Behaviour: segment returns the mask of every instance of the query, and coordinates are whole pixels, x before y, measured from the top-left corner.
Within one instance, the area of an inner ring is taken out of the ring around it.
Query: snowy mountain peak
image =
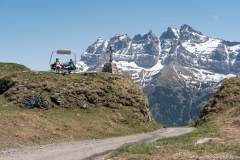
[[[194,29],[190,26],[186,24],[185,24],[181,26],[180,29],[180,40],[183,41],[189,41],[195,43],[200,43],[204,42],[208,40],[208,37],[204,35],[200,32]]]
[[[153,32],[152,30],[149,30],[148,34],[147,32],[148,37],[156,37],[156,36]]]
[[[105,40],[101,37],[99,37],[98,36],[97,41],[101,42],[99,41],[103,41]]]
[[[125,34],[117,34],[108,40],[98,38],[96,42],[89,46],[82,58],[83,62],[92,65],[87,68],[94,69],[96,64],[100,64],[100,66],[107,61],[107,48],[113,45],[114,51],[113,57],[116,62],[123,61],[129,63],[135,63],[139,67],[148,69],[154,66],[160,62],[163,65],[174,63],[180,64],[183,66],[207,70],[221,74],[226,74],[240,71],[240,65],[240,43],[234,42],[234,43],[218,39],[210,38],[186,24],[184,24],[178,28],[170,27],[158,38],[151,30],[147,33],[142,35],[138,34],[132,38]],[[90,54],[100,55],[98,56],[94,56]],[[125,62],[120,64],[126,64]]]
[[[179,37],[179,30],[176,28],[169,27],[168,26],[167,31],[163,32],[163,33],[160,37],[161,41],[163,39],[178,39]]]
[[[132,40],[133,40],[134,43],[145,43],[153,41],[155,42],[159,41],[158,36],[157,38],[156,34],[153,33],[151,29],[148,33],[143,35],[139,34],[135,35]]]
[[[100,53],[106,49],[107,42],[108,44],[107,40],[102,39],[104,38],[99,37],[94,43],[87,48],[86,53],[98,54],[102,54]]]
[[[130,37],[126,34],[118,34],[116,35],[111,38],[110,38],[109,42],[109,46],[112,46],[115,52],[119,53],[120,54],[127,54],[127,51],[130,45],[130,41],[131,41]]]
[[[160,36],[160,40],[162,41],[167,40],[174,40],[185,41],[189,41],[195,43],[201,43],[206,41],[207,39],[208,41],[208,37],[203,35],[202,33],[194,29],[190,26],[186,24],[183,25],[179,27],[181,28],[177,28],[169,27],[168,26],[167,31],[163,32],[164,33]]]
[[[110,41],[113,40],[119,40],[130,39],[128,35],[126,34],[117,34],[111,38],[110,37]]]
[[[184,24],[180,27],[180,31],[181,33],[188,32],[195,33],[201,35],[203,35],[201,32],[194,29],[190,26],[186,24]]]

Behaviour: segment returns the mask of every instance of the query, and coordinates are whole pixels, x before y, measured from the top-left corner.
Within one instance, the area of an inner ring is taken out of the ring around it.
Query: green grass
[[[144,123],[137,120],[132,120],[131,113],[133,112],[127,108],[118,110],[118,111],[108,108],[103,107],[101,108],[91,108],[87,110],[72,109],[56,108],[50,110],[46,110],[32,109],[31,110],[23,109],[13,105],[0,104],[0,115],[1,119],[0,124],[0,128],[3,128],[0,131],[0,149],[12,147],[17,147],[21,145],[46,144],[67,141],[72,141],[86,139],[99,139],[134,134],[144,132],[152,131],[157,129],[160,127],[155,123]]]
[[[23,65],[12,63],[1,63],[0,61],[0,76],[2,76],[10,73],[11,71],[11,73],[16,72],[29,71],[29,69]]]
[[[157,140],[156,142],[150,143],[146,143],[137,145],[133,147],[124,147],[117,150],[113,152],[113,157],[115,156],[127,154],[148,154],[150,155],[156,153],[161,149],[175,150],[176,149],[193,149],[192,146],[195,141],[200,138],[206,135],[210,135],[216,131],[216,128],[211,126],[208,124],[198,128],[197,129],[191,133],[176,137],[163,139]]]
[[[240,156],[240,144],[214,144],[216,143],[200,145],[195,145],[195,142],[199,139],[205,137],[214,137],[214,135],[218,132],[218,128],[212,123],[210,122],[206,124],[197,128],[196,130],[191,133],[176,137],[163,139],[152,143],[147,143],[141,144],[131,147],[124,147],[117,150],[112,153],[111,157],[130,157],[134,158],[134,155],[141,155],[146,158],[146,159],[152,155],[158,155],[160,156],[166,154],[170,155],[174,153],[178,153],[183,151],[187,151],[199,155],[211,154],[220,153],[230,153],[237,156]]]

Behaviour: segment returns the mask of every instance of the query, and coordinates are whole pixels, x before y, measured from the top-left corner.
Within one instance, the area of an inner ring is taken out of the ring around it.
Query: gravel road
[[[75,142],[64,143],[47,145],[30,147],[25,147],[17,149],[13,149],[2,151],[0,153],[0,160],[85,160],[90,159],[88,160],[96,159],[96,157],[106,154],[120,147],[125,146],[130,146],[139,143],[151,141],[164,138],[177,136],[192,132],[195,128],[185,127],[179,127],[177,128],[166,128],[162,129],[152,132],[133,135],[121,137],[111,138],[100,140],[87,140]]]

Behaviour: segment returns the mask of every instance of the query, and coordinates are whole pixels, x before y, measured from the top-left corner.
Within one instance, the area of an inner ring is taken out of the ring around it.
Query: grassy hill
[[[6,74],[15,72],[28,71],[29,71],[29,69],[23,65],[12,63],[4,63],[0,62],[0,76],[6,75]]]
[[[7,64],[1,63],[0,68],[0,149],[11,147],[17,147],[23,145],[41,144],[92,138],[101,138],[131,134],[155,130],[160,127],[156,123],[150,120],[148,108],[148,102],[142,91],[129,78],[117,75],[102,73],[63,75],[46,72],[33,72],[21,65],[13,64]],[[36,108],[28,109],[25,104],[27,97],[40,96],[47,102],[47,108],[43,109]]]
[[[200,115],[200,117],[196,124],[197,130],[192,133],[178,137],[174,138],[170,138],[154,142],[154,143],[138,145],[134,147],[130,148],[123,148],[115,152],[112,156],[112,160],[127,159],[132,160],[136,159],[153,160],[161,159],[162,160],[189,160],[187,159],[196,160],[240,160],[240,78],[232,78],[227,80],[226,80],[216,93],[214,97],[208,103],[204,108]]]

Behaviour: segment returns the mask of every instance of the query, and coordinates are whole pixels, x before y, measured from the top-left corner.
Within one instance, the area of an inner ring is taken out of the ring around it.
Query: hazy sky
[[[51,51],[59,48],[66,49],[70,49],[80,54],[92,43],[99,37],[108,38],[118,33],[126,33],[132,36],[138,33],[143,34],[151,30],[159,36],[169,26],[177,27],[183,24],[189,24],[194,28],[210,36],[233,41],[240,41],[240,0],[0,0],[0,61],[5,62],[15,62],[20,63],[37,70],[47,70]]]

